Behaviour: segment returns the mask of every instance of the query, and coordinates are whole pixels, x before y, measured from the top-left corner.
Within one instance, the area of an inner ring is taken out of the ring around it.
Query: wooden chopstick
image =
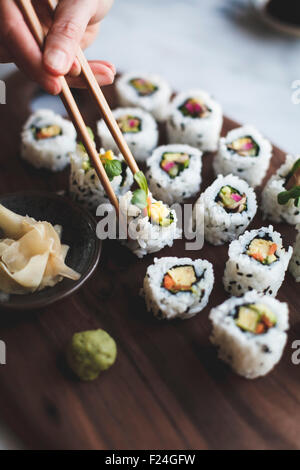
[[[92,162],[96,172],[112,205],[114,206],[117,214],[119,217],[119,205],[118,201],[102,163],[93,141],[90,136],[72,93],[64,77],[59,77],[62,89],[60,96],[73,123],[81,139]],[[36,40],[41,48],[42,49],[44,45],[44,31],[30,0],[17,0],[20,6],[23,14]]]
[[[134,174],[138,172],[139,168],[120,129],[112,112],[100,87],[83,52],[80,47],[77,54],[77,58],[80,64],[83,76],[86,82],[87,86],[100,109],[103,118],[115,141],[119,149],[132,172]],[[47,0],[49,8],[54,12],[57,5],[57,0]]]

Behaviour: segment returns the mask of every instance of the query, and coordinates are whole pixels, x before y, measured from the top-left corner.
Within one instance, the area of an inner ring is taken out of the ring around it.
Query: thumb
[[[49,30],[46,40],[43,58],[44,66],[51,74],[58,75],[66,75],[69,71],[73,63],[81,40],[85,32],[93,13],[92,8],[93,4],[93,0],[71,0],[61,0],[56,9],[53,23]]]

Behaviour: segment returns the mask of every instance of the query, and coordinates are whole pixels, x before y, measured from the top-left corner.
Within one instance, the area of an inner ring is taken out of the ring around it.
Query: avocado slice
[[[250,244],[247,253],[249,256],[253,257],[264,264],[268,264],[269,265],[276,261],[277,259],[276,255],[274,254],[269,254],[271,246],[275,243],[273,241],[267,240],[260,238],[255,238]]]
[[[175,286],[180,286],[191,287],[197,280],[196,274],[193,266],[185,265],[183,266],[178,266],[173,268],[168,271],[169,276],[174,280]]]
[[[243,330],[248,331],[254,333],[256,332],[256,328],[260,317],[258,312],[247,306],[242,306],[241,308],[240,306],[238,317],[235,324]]]
[[[174,165],[168,172],[169,176],[174,178],[175,177],[178,175],[179,171],[179,167],[178,165]]]
[[[37,140],[42,140],[50,138],[57,137],[59,134],[60,136],[62,132],[61,128],[57,125],[49,125],[51,126],[46,126],[42,128],[36,130],[35,136]]]
[[[227,148],[240,155],[241,156],[258,156],[259,151],[259,147],[252,137],[250,136],[244,136],[232,142],[231,144],[227,145]]]
[[[123,134],[124,133],[138,133],[141,129],[141,120],[138,118],[134,116],[128,115],[120,117],[117,121],[117,122]]]
[[[273,326],[276,325],[277,321],[277,318],[275,314],[265,305],[260,303],[255,303],[257,304],[252,304],[248,307],[255,311],[262,317],[264,316],[267,317],[271,324],[272,322]]]
[[[277,319],[273,312],[265,305],[260,303],[241,306],[239,309],[237,318],[235,321],[236,325],[244,331],[250,332],[254,334],[260,334],[264,333],[276,325]]]
[[[222,188],[220,192],[220,196],[223,203],[226,207],[230,208],[230,207],[235,205],[235,201],[231,198],[232,191],[230,187],[228,186],[226,186]]]
[[[188,160],[189,160],[189,155],[185,153],[173,152],[166,152],[165,154],[164,152],[163,158],[164,160],[169,162],[184,163]]]

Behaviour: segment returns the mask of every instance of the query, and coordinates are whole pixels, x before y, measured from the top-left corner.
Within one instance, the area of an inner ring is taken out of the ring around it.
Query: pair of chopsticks
[[[62,89],[60,96],[69,115],[80,137],[93,164],[95,170],[111,203],[115,208],[117,215],[119,215],[119,205],[118,201],[97,151],[91,138],[75,100],[64,76],[59,77]],[[136,162],[120,129],[105,98],[82,50],[79,49],[77,56],[82,72],[82,76],[85,81],[87,86],[100,109],[103,118],[124,158],[133,174],[137,173],[139,169]],[[44,47],[45,36],[43,28],[32,4],[30,0],[18,0],[19,5],[25,19],[41,49]],[[47,0],[50,11],[54,12],[57,5],[57,0]]]

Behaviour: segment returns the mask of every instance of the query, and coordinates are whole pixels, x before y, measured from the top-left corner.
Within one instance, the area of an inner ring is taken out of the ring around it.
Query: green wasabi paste
[[[101,329],[93,330],[81,332],[74,334],[70,343],[67,349],[67,362],[72,370],[81,380],[90,381],[96,379],[102,371],[106,370],[114,364],[117,354],[117,348],[114,339],[105,331]]]

